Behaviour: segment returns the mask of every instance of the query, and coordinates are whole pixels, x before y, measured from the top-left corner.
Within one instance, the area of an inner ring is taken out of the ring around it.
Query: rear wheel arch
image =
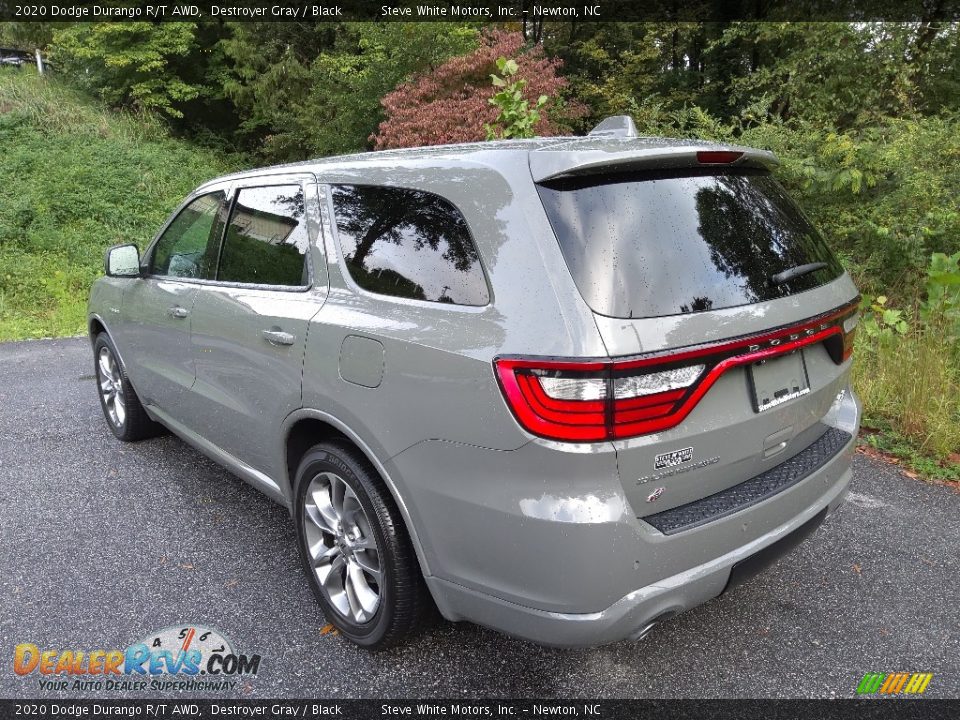
[[[297,489],[294,485],[297,470],[304,454],[317,443],[335,441],[351,445],[362,455],[379,477],[400,513],[424,576],[430,574],[416,526],[413,522],[403,498],[389,474],[368,445],[352,429],[332,416],[320,411],[306,409],[296,412],[289,417],[284,435],[284,468],[286,472],[286,484],[285,493],[292,513],[294,507]]]

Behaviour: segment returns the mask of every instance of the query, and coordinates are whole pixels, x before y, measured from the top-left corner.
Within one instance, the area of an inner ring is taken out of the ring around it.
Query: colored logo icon
[[[866,673],[856,689],[857,695],[872,694],[883,694],[888,695],[901,694],[924,694],[933,677],[933,673],[898,673]]]

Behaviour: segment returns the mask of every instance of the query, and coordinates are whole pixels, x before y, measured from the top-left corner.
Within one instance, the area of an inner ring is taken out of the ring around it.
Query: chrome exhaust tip
[[[661,614],[653,619],[629,636],[629,639],[633,641],[639,641],[645,638],[660,624],[664,621],[678,614],[679,610],[672,610]]]
[[[632,634],[629,638],[633,641],[641,641],[653,630],[655,626],[659,624],[659,620],[654,620]]]

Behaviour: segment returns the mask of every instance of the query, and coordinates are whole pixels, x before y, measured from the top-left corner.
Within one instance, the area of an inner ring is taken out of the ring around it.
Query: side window
[[[308,249],[308,235],[304,218],[304,193],[299,185],[241,188],[233,206],[220,259],[218,280],[225,281],[286,286],[307,286],[306,254]]]
[[[489,294],[477,251],[463,216],[449,201],[431,193],[408,189],[372,186],[332,186],[332,195],[339,240],[350,276],[363,289],[385,295],[461,305],[483,306],[489,302]]]
[[[223,225],[221,207],[225,196],[223,191],[202,195],[186,206],[168,226],[154,247],[150,265],[150,273],[158,275],[175,277],[213,279],[216,263],[216,256]]]

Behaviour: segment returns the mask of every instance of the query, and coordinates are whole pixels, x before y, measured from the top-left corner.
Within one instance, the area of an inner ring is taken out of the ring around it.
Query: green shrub
[[[960,196],[960,118],[949,116],[912,119],[887,119],[857,132],[835,133],[799,123],[787,125],[769,123],[749,129],[737,139],[745,144],[769,148],[778,154],[784,164],[779,173],[810,216],[842,257],[861,289],[872,294],[884,294],[902,302],[917,295],[923,285],[927,263],[932,253],[953,254],[960,250],[960,212],[955,199]]]
[[[883,435],[874,438],[874,444],[902,455],[926,473],[960,480],[960,468],[950,456],[960,452],[960,278],[960,256],[959,252],[951,256],[933,254],[928,268],[923,292],[908,309],[891,309],[885,296],[865,297],[856,351],[855,384],[866,409],[865,424],[882,431]]]
[[[527,80],[523,78],[515,78],[520,68],[515,60],[499,57],[495,63],[502,77],[493,73],[490,77],[494,87],[498,89],[487,102],[500,110],[493,124],[485,124],[487,139],[531,138],[535,136],[535,128],[541,117],[540,110],[548,101],[547,95],[540,95],[532,106],[523,96],[523,91],[527,84]]]
[[[94,102],[52,80],[25,73],[0,73],[0,187],[5,188],[0,198],[0,340],[82,333],[90,283],[102,273],[103,253],[111,244],[132,241],[143,247],[173,208],[201,181],[230,170],[230,160],[167,136],[161,123],[149,114],[110,113]]]

